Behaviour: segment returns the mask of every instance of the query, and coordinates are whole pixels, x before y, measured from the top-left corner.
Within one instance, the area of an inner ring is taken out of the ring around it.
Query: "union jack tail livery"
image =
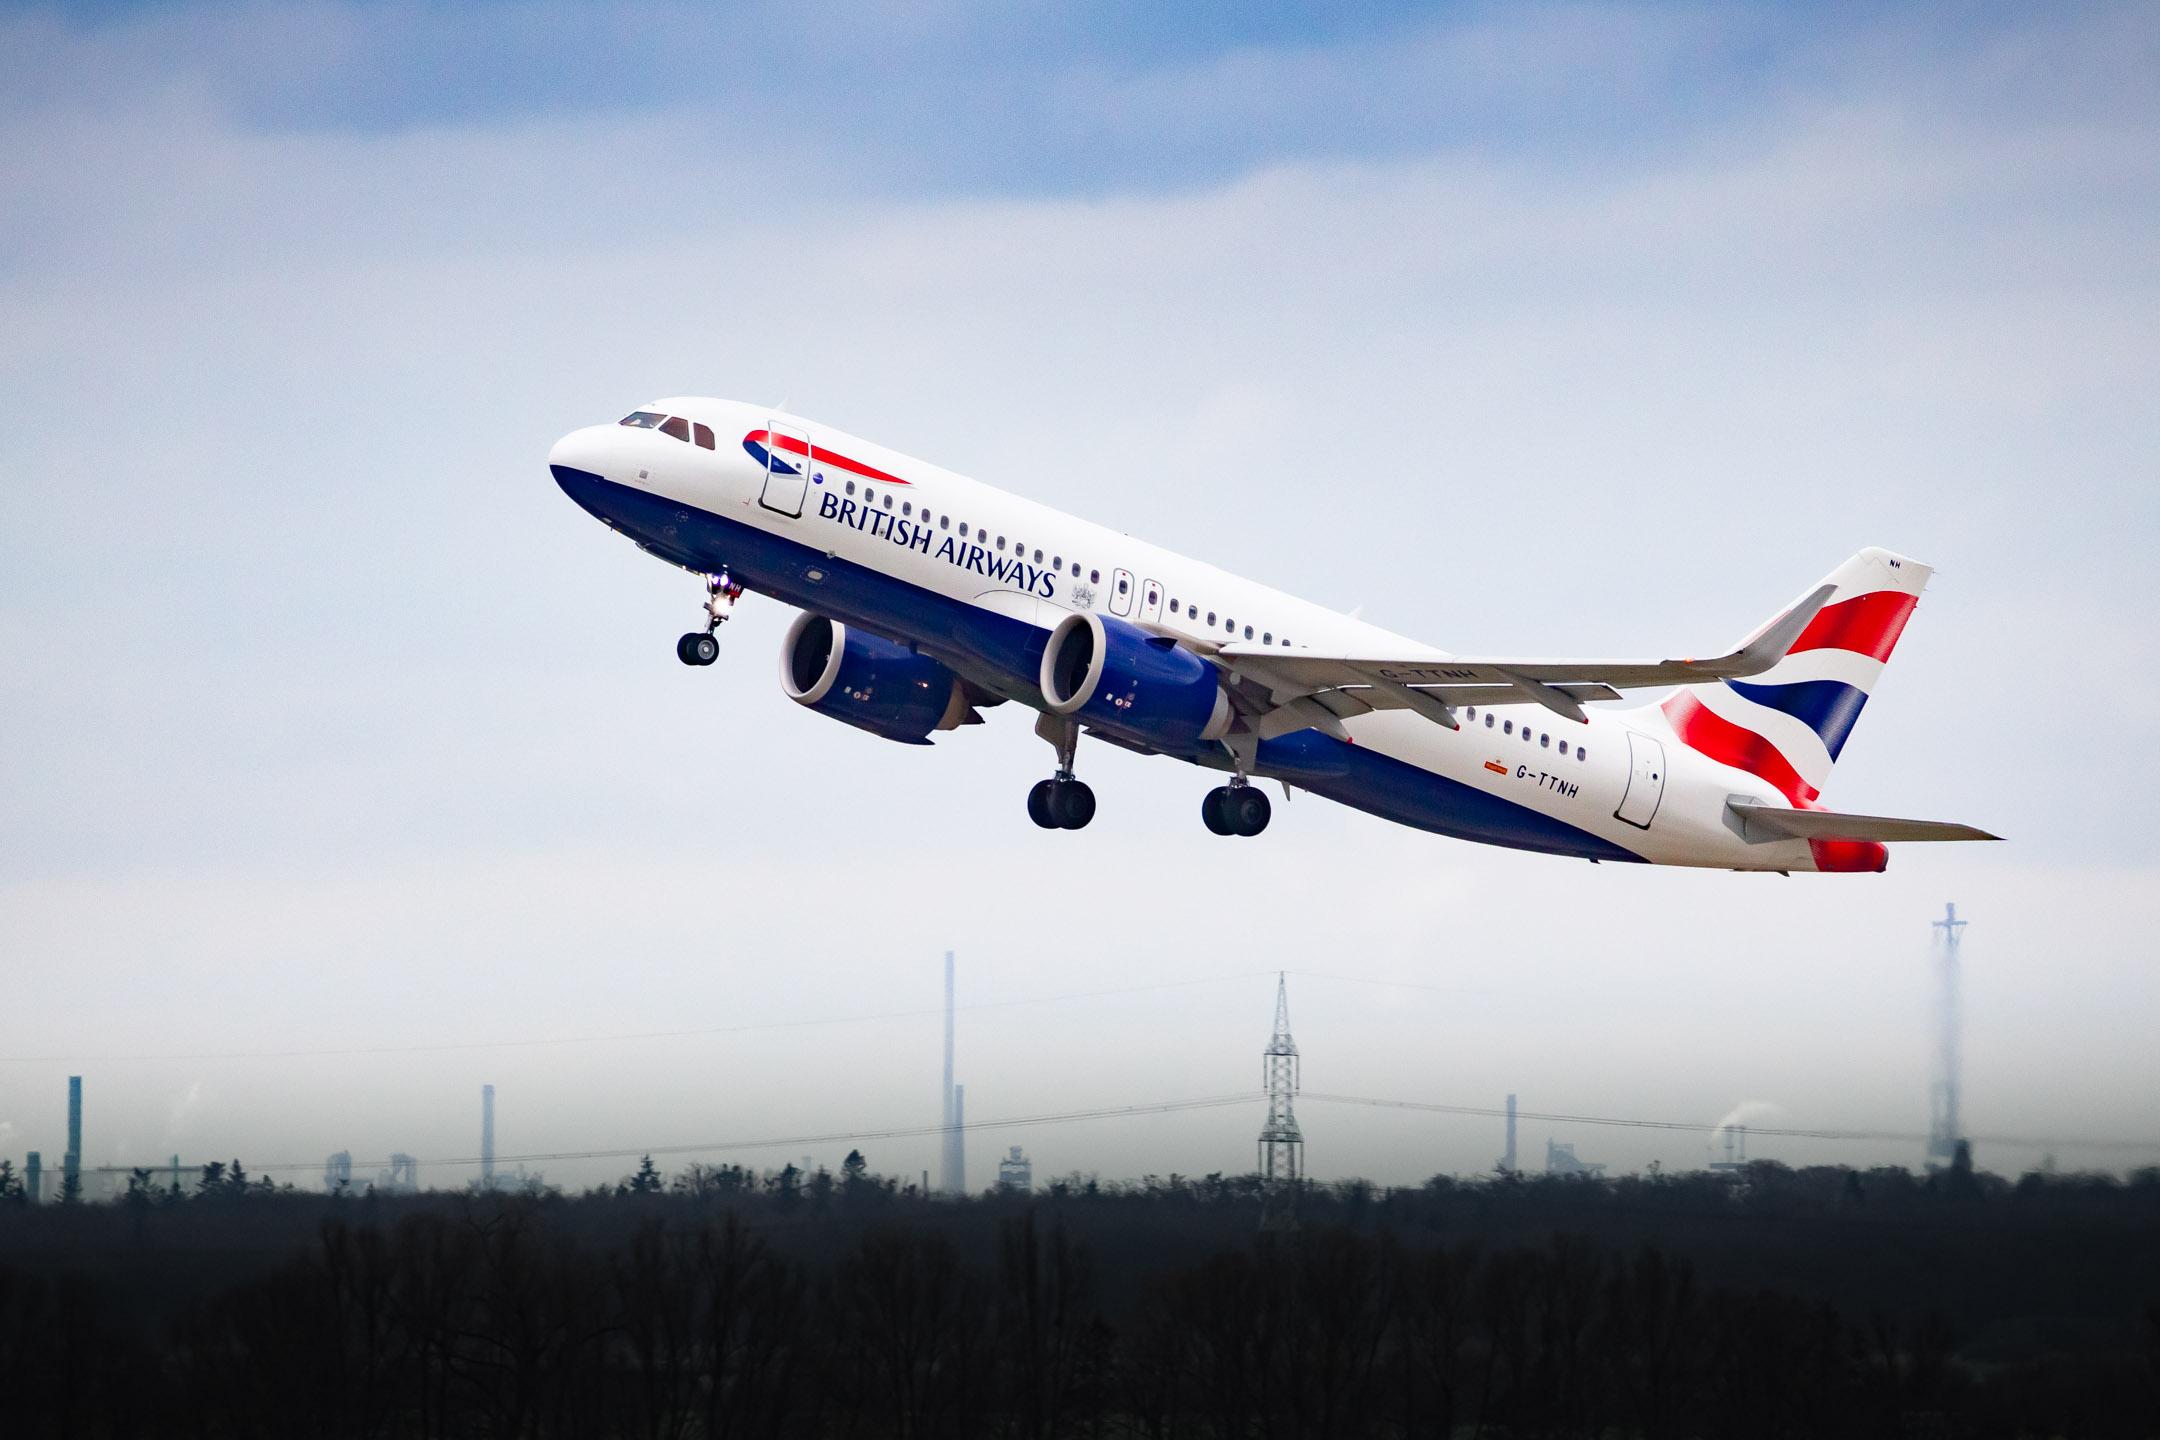
[[[1859,552],[1823,580],[1834,592],[1779,662],[1760,676],[1686,686],[1660,707],[1684,744],[1716,761],[1752,773],[1777,789],[1797,809],[1820,809],[1819,798],[1861,712],[1933,572],[1930,566],[1873,546]],[[1844,843],[1824,841],[1816,846],[1816,860],[1861,862],[1878,858],[1881,846],[1852,847],[1851,855],[1826,849]]]

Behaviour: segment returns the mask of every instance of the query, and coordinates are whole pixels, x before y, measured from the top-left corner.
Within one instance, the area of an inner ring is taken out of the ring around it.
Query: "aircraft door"
[[[1628,785],[1614,817],[1647,831],[1660,804],[1664,783],[1665,758],[1662,743],[1651,737],[1628,731],[1631,766]]]
[[[773,421],[768,424],[766,439],[767,471],[760,499],[762,507],[793,518],[801,517],[810,476],[812,457],[808,434],[800,429]]]
[[[1140,589],[1141,601],[1139,620],[1144,623],[1160,623],[1163,604],[1163,587],[1154,580],[1142,580]]]
[[[1117,569],[1112,572],[1112,581],[1109,607],[1111,614],[1122,617],[1130,614],[1134,600],[1135,580],[1130,571]]]

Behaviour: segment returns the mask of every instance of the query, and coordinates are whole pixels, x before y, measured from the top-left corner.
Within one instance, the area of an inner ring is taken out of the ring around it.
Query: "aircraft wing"
[[[1623,660],[1560,660],[1454,656],[1435,650],[1406,649],[1398,654],[1319,654],[1244,644],[1226,644],[1213,652],[1218,663],[1269,690],[1277,706],[1288,710],[1299,697],[1310,697],[1338,716],[1368,709],[1409,708],[1454,729],[1453,706],[1535,702],[1577,722],[1585,720],[1582,702],[1619,698],[1620,690],[1670,686],[1753,676],[1775,667],[1836,589],[1826,583],[1737,649],[1713,659]],[[1347,712],[1335,699],[1359,702]]]
[[[1727,807],[1741,822],[1743,838],[1754,844],[1786,839],[1829,839],[1888,842],[1899,841],[1991,841],[2003,838],[1964,824],[1858,815],[1730,802]]]

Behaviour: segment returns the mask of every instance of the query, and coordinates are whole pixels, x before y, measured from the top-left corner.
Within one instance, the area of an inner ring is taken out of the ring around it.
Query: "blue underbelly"
[[[1036,681],[1049,631],[919,587],[792,540],[571,467],[553,466],[554,477],[571,499],[663,559],[700,573],[726,572],[748,589],[923,650],[979,686],[1033,706],[1042,701]],[[1562,821],[1414,765],[1308,730],[1260,743],[1258,773],[1395,822],[1457,838],[1546,853],[1635,862],[1643,857]],[[1199,764],[1200,753],[1164,752]]]

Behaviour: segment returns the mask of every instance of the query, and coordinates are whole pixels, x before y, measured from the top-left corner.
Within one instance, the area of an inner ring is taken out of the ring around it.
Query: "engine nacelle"
[[[783,691],[795,702],[889,740],[928,745],[931,732],[963,723],[969,709],[957,677],[941,663],[902,646],[807,611],[795,619],[783,642],[780,670]]]
[[[1169,637],[1157,637],[1122,620],[1091,613],[1074,613],[1064,618],[1052,632],[1041,666],[1038,684],[1051,710],[1131,740],[1161,749],[1180,750],[1221,737],[1228,730],[1233,714],[1213,666]]]

